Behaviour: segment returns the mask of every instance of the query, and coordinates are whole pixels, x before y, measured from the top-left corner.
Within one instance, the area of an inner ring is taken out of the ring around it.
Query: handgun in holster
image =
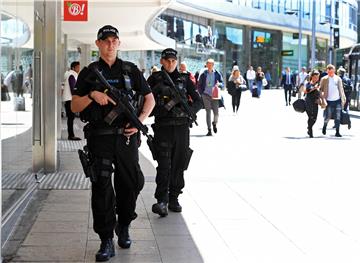
[[[84,171],[85,177],[89,178],[92,183],[96,183],[97,179],[94,162],[94,160],[91,155],[89,151],[87,146],[85,145],[83,148],[83,150],[79,149],[78,152],[80,161],[82,165]]]

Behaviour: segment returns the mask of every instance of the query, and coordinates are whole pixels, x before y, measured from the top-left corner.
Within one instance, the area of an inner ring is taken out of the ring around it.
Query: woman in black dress
[[[312,128],[315,123],[317,119],[318,111],[318,107],[320,98],[320,94],[319,87],[320,89],[319,78],[320,74],[317,70],[313,70],[310,74],[310,78],[308,83],[306,83],[306,88],[305,92],[306,96],[305,98],[306,106],[306,112],[308,116],[308,132],[307,132],[310,138],[313,138],[313,132]]]
[[[232,101],[233,113],[237,113],[239,108],[241,97],[242,89],[241,91],[242,86],[246,86],[246,82],[242,76],[238,66],[235,65],[232,70],[232,73],[228,81],[228,91],[231,96],[232,96]]]

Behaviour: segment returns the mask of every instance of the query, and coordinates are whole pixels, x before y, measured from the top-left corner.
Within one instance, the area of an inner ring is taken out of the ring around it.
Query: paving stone
[[[15,262],[53,262],[51,263],[58,262],[84,262],[85,254],[85,248],[78,246],[67,247],[57,246],[22,246],[13,260]]]
[[[63,222],[61,221],[38,221],[33,225],[32,232],[39,232],[47,233],[45,232],[55,233],[53,232],[62,233],[72,233],[81,232],[86,233],[88,228],[88,224],[87,222],[75,221],[74,222],[68,221]]]
[[[78,246],[85,247],[86,245],[87,236],[86,233],[40,233],[31,231],[29,235],[26,238],[23,244],[25,246],[45,246],[49,247],[54,246],[60,246],[67,247]]]
[[[75,222],[79,221],[83,222],[87,221],[89,216],[87,212],[81,212],[57,211],[53,211],[43,210],[38,214],[37,221],[50,221],[65,222],[63,221]]]

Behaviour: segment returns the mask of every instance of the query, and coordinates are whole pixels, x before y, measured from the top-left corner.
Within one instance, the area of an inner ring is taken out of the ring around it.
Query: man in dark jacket
[[[291,72],[289,67],[287,67],[285,73],[282,75],[281,84],[283,86],[285,95],[286,106],[291,105],[291,93],[293,89],[295,86],[295,78]]]
[[[149,77],[148,82],[154,95],[156,103],[153,112],[155,118],[155,122],[152,126],[154,133],[154,141],[156,152],[156,159],[158,163],[156,178],[156,185],[155,197],[158,201],[152,207],[153,212],[163,217],[168,215],[168,209],[174,212],[181,212],[182,208],[178,201],[178,197],[182,192],[184,185],[184,170],[186,170],[191,157],[192,151],[189,147],[189,128],[196,117],[196,113],[202,108],[202,104],[201,99],[188,73],[180,73],[177,69],[177,53],[175,49],[168,48],[162,51],[160,63],[162,64],[162,70],[154,73]]]

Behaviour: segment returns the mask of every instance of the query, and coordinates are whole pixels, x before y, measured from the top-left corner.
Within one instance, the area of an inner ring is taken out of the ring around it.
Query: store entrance
[[[281,32],[275,31],[265,31],[262,29],[253,29],[251,33],[251,63],[255,71],[258,66],[262,67],[262,71],[270,76],[271,80],[271,86],[275,87],[278,86],[279,81],[279,77],[281,72],[280,65],[281,67]]]

